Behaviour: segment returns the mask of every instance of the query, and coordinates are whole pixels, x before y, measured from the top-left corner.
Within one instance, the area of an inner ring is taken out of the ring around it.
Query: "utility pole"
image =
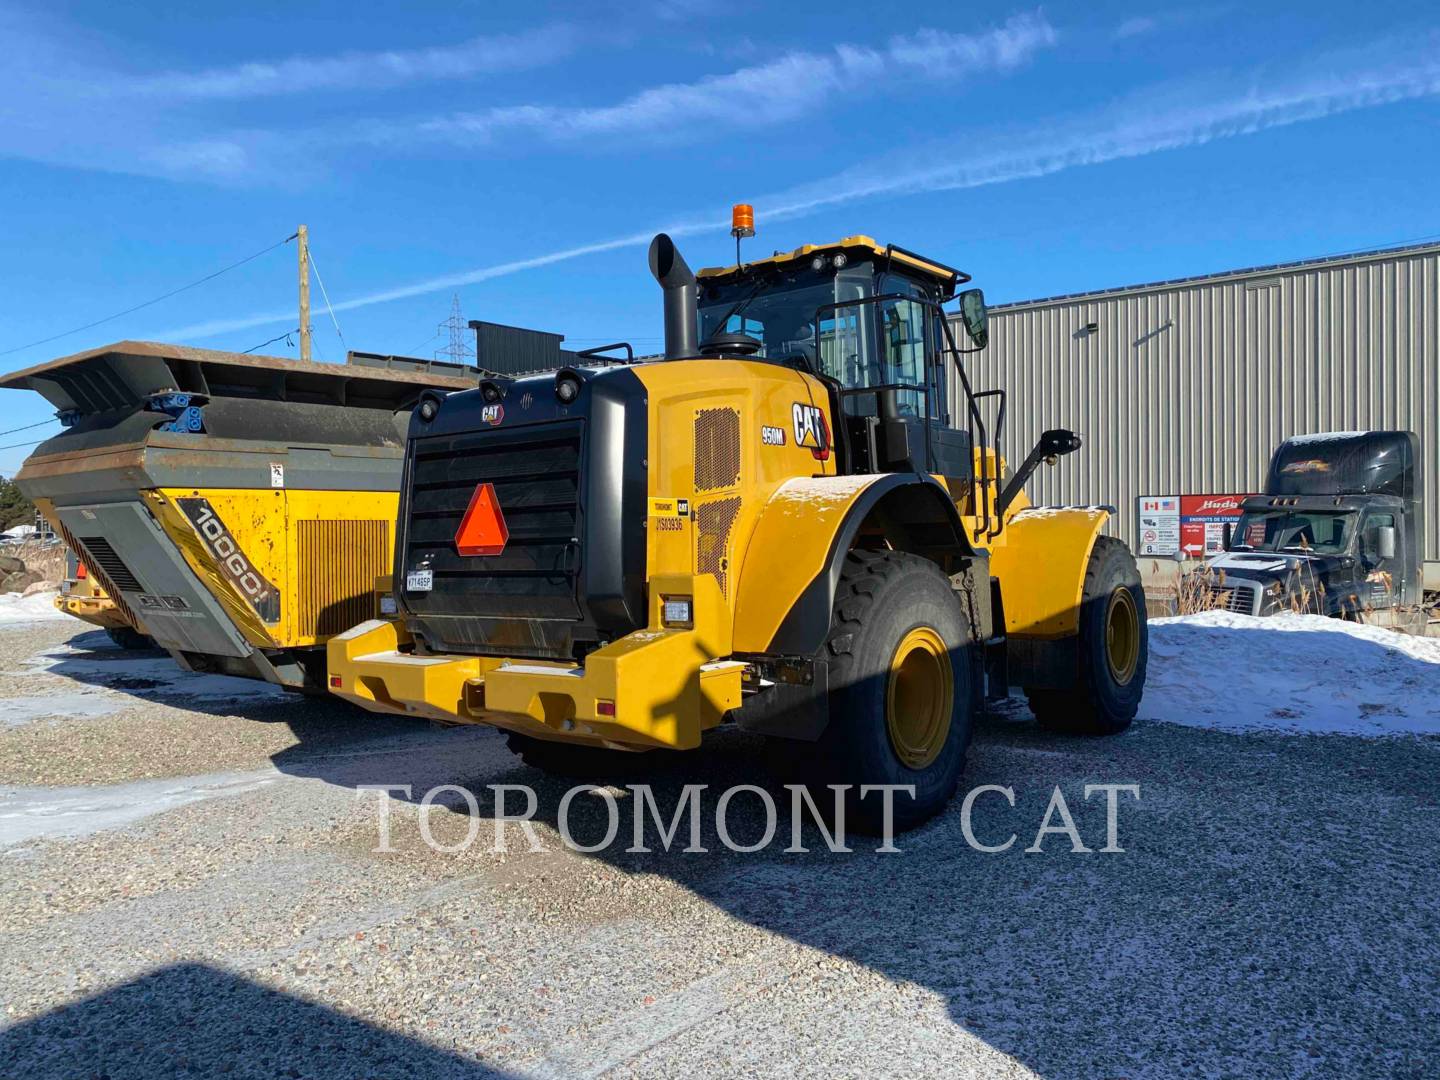
[[[300,360],[309,362],[312,358],[309,281],[308,227],[302,223],[298,228],[297,235],[299,282],[299,318]]]

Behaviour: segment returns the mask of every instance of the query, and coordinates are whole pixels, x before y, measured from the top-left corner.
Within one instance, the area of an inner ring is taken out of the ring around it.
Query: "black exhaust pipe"
[[[669,236],[662,233],[655,236],[649,248],[649,265],[651,272],[664,291],[664,318],[665,358],[670,359],[698,357],[698,324],[697,307],[698,295],[695,276]]]

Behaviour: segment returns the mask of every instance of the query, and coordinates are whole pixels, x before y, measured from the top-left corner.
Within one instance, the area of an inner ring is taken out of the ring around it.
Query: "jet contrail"
[[[1034,133],[1017,147],[897,173],[880,161],[866,170],[852,170],[757,201],[770,221],[800,218],[834,206],[882,195],[903,195],[972,188],[1049,175],[1068,169],[1179,149],[1440,93],[1440,61],[1426,59],[1409,65],[1297,81],[1289,85],[1171,110],[1164,114],[1138,113],[1091,125],[1089,132],[1067,122],[1065,134],[1056,136],[1058,129]],[[335,310],[349,310],[450,289],[589,255],[647,244],[657,228],[517,260],[397,286],[336,303]],[[199,323],[154,335],[162,340],[185,340],[294,321],[293,310]],[[678,237],[724,226],[719,216],[673,224],[663,229]]]

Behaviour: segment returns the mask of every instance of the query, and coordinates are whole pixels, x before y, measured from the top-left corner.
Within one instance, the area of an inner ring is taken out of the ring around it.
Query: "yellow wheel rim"
[[[937,758],[946,741],[951,724],[954,696],[953,675],[947,647],[938,633],[929,627],[919,627],[906,634],[892,656],[887,684],[886,707],[887,732],[893,749],[902,763],[912,769],[924,769]]]
[[[1128,588],[1120,587],[1113,591],[1108,602],[1105,619],[1105,635],[1106,657],[1111,676],[1118,685],[1126,685],[1134,676],[1138,663],[1140,648],[1140,627],[1137,609],[1132,593]]]

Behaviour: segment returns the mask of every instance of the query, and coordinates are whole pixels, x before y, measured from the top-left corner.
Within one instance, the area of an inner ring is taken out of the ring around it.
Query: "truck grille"
[[[1255,590],[1245,585],[1211,589],[1211,608],[1226,610],[1236,614],[1255,615]]]
[[[427,592],[404,592],[405,607],[422,621],[432,647],[461,648],[503,645],[516,654],[551,655],[559,638],[526,621],[573,622],[582,618],[577,596],[581,541],[580,473],[583,425],[577,421],[414,440],[402,558],[398,566],[397,590],[405,587],[404,574],[421,566],[433,571],[433,588]],[[499,556],[459,556],[453,539],[478,484],[491,483],[510,534],[505,549]]]

